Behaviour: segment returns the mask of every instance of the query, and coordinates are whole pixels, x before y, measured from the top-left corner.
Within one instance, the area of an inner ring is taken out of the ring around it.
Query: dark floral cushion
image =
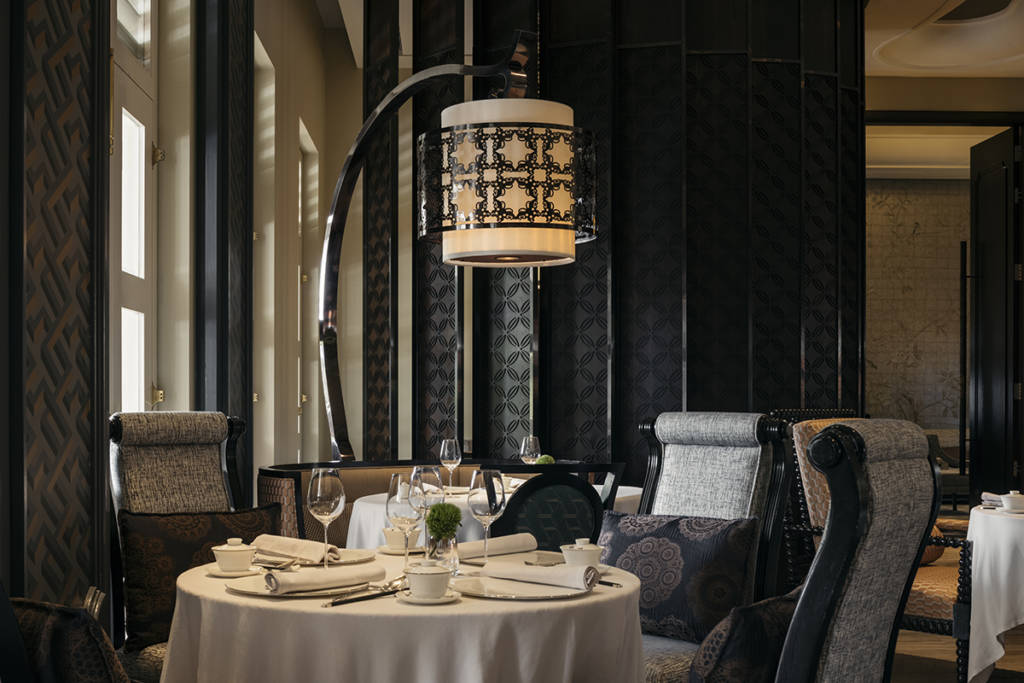
[[[692,661],[689,678],[690,683],[732,683],[736,681],[747,683],[770,683],[775,680],[778,663],[801,590],[799,587],[786,595],[769,598],[748,606],[734,608],[725,619],[721,621],[703,641]]]
[[[129,678],[116,657],[112,644],[100,626],[84,609],[67,607],[36,601],[14,598],[11,601],[33,673],[37,681],[61,681],[67,683],[129,683]]]
[[[640,606],[641,627],[644,632],[698,643],[734,608],[749,600],[753,576],[757,537],[757,519],[726,520],[658,515],[634,515],[610,511],[605,514],[599,544],[605,548],[601,561],[635,574],[641,581]]]
[[[246,544],[262,533],[280,534],[281,504],[274,503],[261,507],[233,512],[185,513],[164,514],[119,512],[119,520],[124,570],[124,595],[126,615],[126,650],[133,651],[168,640],[176,593],[176,580],[179,574],[191,568],[214,561],[212,547],[224,543],[229,537],[241,537]]]

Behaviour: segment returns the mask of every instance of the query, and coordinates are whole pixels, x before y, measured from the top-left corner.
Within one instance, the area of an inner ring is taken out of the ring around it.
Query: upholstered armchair
[[[186,412],[152,411],[140,413],[117,413],[110,417],[110,483],[115,515],[111,562],[114,575],[111,592],[114,620],[112,636],[115,645],[120,646],[124,638],[123,544],[118,531],[118,516],[122,513],[189,513],[230,511],[241,497],[242,485],[235,456],[235,445],[245,426],[242,420],[214,412]],[[166,648],[166,642],[152,645],[138,651],[118,650],[122,663],[133,680],[159,680]]]
[[[940,555],[942,548],[955,548],[958,552],[957,563],[927,564],[916,568],[901,625],[905,629],[951,636],[956,640],[958,681],[966,681],[969,646],[971,608],[970,603],[972,541],[944,536],[928,536],[927,545]],[[794,448],[803,485],[802,491],[805,497],[803,508],[807,519],[805,531],[810,535],[820,533],[828,517],[833,500],[823,475],[812,467],[809,450],[814,440],[823,430],[838,422],[829,418],[796,423],[792,429]],[[849,420],[841,423],[860,428],[878,421],[870,420]],[[933,451],[925,440],[926,454]],[[788,574],[799,574],[792,567]],[[803,577],[798,575],[795,580],[799,582]]]
[[[788,470],[783,445],[786,428],[785,422],[762,414],[740,413],[687,413],[662,413],[657,419],[640,426],[651,446],[640,511],[645,514],[683,516],[731,520],[757,518],[757,546],[754,572],[746,593],[746,603],[774,593],[775,575],[770,569],[776,566]],[[645,634],[643,638],[647,681],[676,680],[676,676],[688,671],[698,643],[656,635]]]
[[[779,662],[776,680],[797,683],[816,681],[888,681],[898,629],[910,592],[914,571],[924,551],[939,505],[939,474],[929,459],[926,435],[913,423],[895,420],[862,420],[834,423],[812,439],[806,449],[808,462],[824,481],[830,508],[816,557],[793,616]]]

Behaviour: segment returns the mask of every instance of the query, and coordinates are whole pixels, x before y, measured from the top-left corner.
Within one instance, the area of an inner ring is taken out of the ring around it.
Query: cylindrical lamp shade
[[[573,262],[576,244],[596,237],[594,200],[595,176],[592,136],[573,126],[573,111],[559,103],[528,99],[493,99],[457,104],[442,111],[442,128],[419,136],[419,236],[430,240],[441,236],[443,261],[455,265],[494,267],[547,266]]]

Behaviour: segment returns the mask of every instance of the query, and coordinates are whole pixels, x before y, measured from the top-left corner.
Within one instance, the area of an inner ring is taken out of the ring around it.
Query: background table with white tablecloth
[[[623,586],[598,586],[589,594],[569,599],[525,602],[465,598],[448,605],[419,606],[404,604],[392,596],[324,609],[323,598],[284,599],[233,594],[225,588],[225,580],[209,577],[204,566],[187,571],[178,578],[176,604],[162,681],[166,683],[243,681],[306,682],[339,680],[407,683],[443,681],[486,681],[493,683],[588,681],[634,682],[642,678],[642,654],[638,606],[640,582],[634,575],[613,568],[607,577]],[[389,578],[399,573],[404,559],[377,555]]]
[[[970,640],[968,676],[971,683],[982,683],[988,680],[997,661],[1004,653],[1004,633],[1024,623],[1024,524],[1024,515],[976,507],[971,512],[967,539],[973,542]]]
[[[388,526],[385,506],[387,493],[380,493],[360,497],[353,504],[346,542],[347,548],[376,548],[385,542],[382,531],[383,527]],[[483,528],[469,513],[466,494],[446,496],[446,501],[458,506],[462,512],[463,518],[457,536],[459,542],[478,540],[483,539]],[[642,490],[640,487],[620,486],[614,507],[618,511],[632,513],[637,511]],[[414,547],[423,543],[422,533],[419,539],[411,539],[410,546]]]

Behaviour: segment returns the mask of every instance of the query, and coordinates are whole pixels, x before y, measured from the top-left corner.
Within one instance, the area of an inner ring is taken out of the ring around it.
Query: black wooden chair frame
[[[869,505],[869,493],[864,463],[866,458],[864,442],[856,431],[840,424],[827,428],[814,438],[809,446],[808,459],[825,477],[830,491],[831,505],[824,536],[800,595],[781,655],[776,680],[791,683],[811,683],[815,680],[828,627],[834,619],[842,594],[840,590],[851,568],[860,539],[866,532],[867,517],[863,513]],[[908,576],[892,627],[886,658],[883,681],[890,681],[897,636],[914,578],[912,571]],[[930,540],[929,532],[937,516],[941,502],[939,467],[929,458],[932,467],[933,485],[933,501],[930,521],[919,545],[915,561],[916,566]]]
[[[612,475],[613,480],[607,498],[603,500],[603,506],[606,511],[613,509],[619,487],[625,468],[625,462],[601,463],[563,463],[558,462],[546,465],[530,465],[514,462],[498,462],[494,468],[505,474],[543,474],[559,472],[574,474],[585,480],[584,475],[592,474],[599,475]],[[595,477],[595,483],[604,483],[604,478]]]
[[[115,648],[123,647],[125,639],[125,620],[123,559],[117,515],[120,511],[122,502],[119,492],[119,465],[112,449],[110,456],[111,505],[110,520],[110,552],[111,586],[110,596],[111,612],[111,639]],[[227,420],[228,424],[227,436],[220,449],[221,469],[228,496],[229,508],[234,511],[236,501],[245,500],[242,494],[243,481],[239,470],[237,452],[237,443],[245,428],[245,422],[241,418],[229,416]],[[123,427],[119,415],[115,414],[109,418],[109,439],[112,444],[120,445],[123,437]]]
[[[960,549],[958,568],[957,597],[950,619],[942,619],[904,614],[900,626],[909,630],[953,637],[956,642],[957,683],[967,683],[971,609],[972,560],[973,542],[964,539],[929,536],[927,545]],[[793,465],[793,477],[787,518],[783,528],[783,554],[785,569],[785,584],[782,590],[787,591],[804,582],[815,554],[813,536],[821,536],[824,528],[810,526],[809,513],[793,443],[791,438],[789,444]],[[813,419],[841,419],[857,417],[855,411],[843,409],[782,409],[769,413],[792,424]],[[940,465],[932,459],[937,471]],[[939,478],[941,492],[941,472]]]
[[[28,681],[32,680],[28,658],[18,621],[4,586],[0,583],[0,681]]]
[[[786,455],[785,441],[789,433],[789,426],[785,421],[769,416],[765,416],[758,422],[756,438],[760,444],[771,448],[771,468],[766,503],[766,512],[759,541],[755,577],[755,601],[777,594],[779,558],[782,544],[783,516],[786,505],[786,496],[793,467]],[[639,429],[648,442],[649,452],[643,487],[643,492],[638,512],[650,515],[664,463],[664,446],[655,434],[656,418],[640,423]]]
[[[522,508],[535,491],[552,486],[563,485],[578,490],[591,504],[595,519],[594,528],[589,537],[591,543],[595,543],[600,533],[603,519],[604,508],[599,496],[593,486],[574,474],[567,472],[548,472],[529,479],[522,484],[507,498],[506,507],[501,516],[492,524],[491,531],[493,536],[501,536],[516,533],[515,523]]]

